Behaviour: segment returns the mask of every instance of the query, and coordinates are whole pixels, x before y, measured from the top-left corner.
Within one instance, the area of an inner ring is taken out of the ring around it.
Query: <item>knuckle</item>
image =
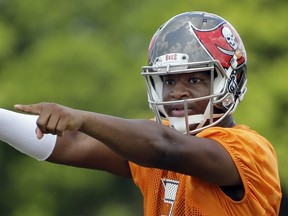
[[[45,125],[42,119],[41,121],[41,118],[38,118],[36,122],[37,126],[39,127],[43,127]]]
[[[55,127],[54,127],[51,125],[47,125],[46,128],[48,132],[54,133],[55,131]]]

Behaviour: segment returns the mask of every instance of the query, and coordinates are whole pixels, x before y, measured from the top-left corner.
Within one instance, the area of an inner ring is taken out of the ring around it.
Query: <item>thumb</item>
[[[37,126],[35,133],[36,132],[37,137],[39,140],[43,138],[44,134]]]

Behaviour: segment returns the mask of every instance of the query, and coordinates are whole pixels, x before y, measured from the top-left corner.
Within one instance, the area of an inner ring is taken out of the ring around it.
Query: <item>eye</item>
[[[175,82],[172,78],[166,77],[162,79],[164,80],[163,81],[164,85],[173,85]]]
[[[195,77],[191,78],[189,82],[193,84],[196,83],[200,82],[201,80],[198,78]]]

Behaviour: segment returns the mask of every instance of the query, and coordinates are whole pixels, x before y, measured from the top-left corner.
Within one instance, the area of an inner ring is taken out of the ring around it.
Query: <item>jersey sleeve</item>
[[[278,164],[276,154],[273,147],[270,142],[256,132],[245,126],[237,126],[233,128],[212,127],[197,134],[198,137],[202,137],[214,139],[226,149],[233,160],[241,177],[245,190],[245,195],[244,199],[256,199],[263,209],[269,208],[271,204],[275,211],[278,212],[281,195],[281,189],[278,171]]]

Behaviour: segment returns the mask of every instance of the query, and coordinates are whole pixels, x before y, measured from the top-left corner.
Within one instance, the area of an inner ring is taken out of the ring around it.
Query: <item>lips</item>
[[[175,104],[169,107],[170,115],[168,116],[175,117],[184,117],[186,115],[186,111],[184,107],[184,104]],[[193,113],[193,111],[189,105],[188,103],[188,110],[187,108],[188,115],[192,115]]]

